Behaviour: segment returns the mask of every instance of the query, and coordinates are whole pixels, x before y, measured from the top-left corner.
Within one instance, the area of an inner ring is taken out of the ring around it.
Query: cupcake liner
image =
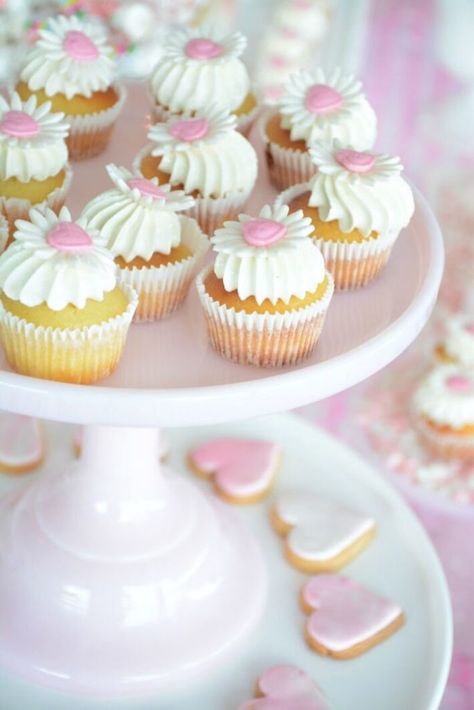
[[[285,148],[277,144],[270,141],[266,132],[266,125],[275,112],[264,114],[260,120],[260,133],[266,149],[265,154],[270,179],[272,183],[277,189],[284,190],[298,183],[308,182],[316,171],[316,166],[314,165],[308,152],[303,152],[289,148]]]
[[[129,299],[128,307],[123,313],[101,324],[74,329],[37,326],[8,312],[0,302],[0,337],[8,362],[15,371],[30,376],[80,384],[92,383],[111,374],[116,367],[121,356],[129,327],[137,305],[138,297],[132,289],[124,284],[123,291]]]
[[[137,292],[139,300],[134,318],[135,321],[153,321],[166,317],[178,308],[187,296],[198,263],[208,250],[210,245],[209,240],[203,234],[194,220],[186,217],[180,216],[183,231],[182,242],[193,252],[191,256],[182,261],[157,267],[121,269],[121,280]]]
[[[414,419],[414,426],[421,440],[433,455],[438,458],[449,459],[474,459],[474,435],[465,435],[452,433],[442,433],[434,429],[422,416],[415,414]]]
[[[0,196],[0,210],[5,216],[9,224],[9,229],[10,237],[12,237],[15,230],[15,220],[20,219],[29,220],[29,212],[32,207],[41,207],[46,206],[50,208],[58,214],[64,204],[72,182],[73,172],[69,163],[64,166],[65,177],[62,185],[54,190],[48,195],[47,199],[40,203],[31,203],[28,199],[14,198],[7,198]]]
[[[0,255],[4,251],[7,245],[8,240],[9,236],[9,225],[7,220],[4,216],[0,214]]]
[[[334,288],[331,276],[327,273],[328,287],[322,299],[300,310],[281,313],[249,314],[221,304],[210,297],[205,288],[204,282],[212,267],[210,266],[201,271],[196,280],[197,289],[204,311],[211,343],[214,349],[228,359],[240,364],[245,364],[263,367],[278,367],[297,364],[309,357],[321,333]]]
[[[385,266],[389,258],[398,234],[391,232],[363,242],[342,242],[321,239],[314,235],[312,237],[322,254],[327,268],[334,278],[336,290],[350,290],[363,287],[375,279]],[[276,200],[276,204],[281,205],[290,203],[298,196],[310,190],[309,183],[303,183],[289,188],[281,193]]]
[[[104,150],[109,142],[115,123],[124,105],[127,94],[125,88],[122,84],[114,84],[113,87],[117,93],[118,99],[116,103],[108,109],[87,115],[67,115],[66,117],[70,124],[69,136],[66,140],[68,147],[69,155],[72,160],[82,160],[98,155]]]

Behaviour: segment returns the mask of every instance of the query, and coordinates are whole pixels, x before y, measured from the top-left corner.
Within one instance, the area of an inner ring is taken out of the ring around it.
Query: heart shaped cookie
[[[21,473],[30,471],[39,466],[45,457],[45,448],[44,439],[40,422],[33,418],[4,412],[0,412],[0,470],[12,473]]]
[[[285,536],[285,554],[290,563],[302,571],[312,573],[338,570],[348,563],[366,547],[375,534],[375,523],[370,517],[349,510],[335,503],[305,491],[288,491],[278,497],[271,511],[271,518],[273,526],[279,534]]]
[[[217,493],[228,502],[240,504],[244,504],[256,502],[264,497],[270,489],[277,471],[281,457],[281,448],[276,444],[262,440],[229,438],[210,440],[196,448],[189,454],[188,461],[191,468],[196,474],[204,478],[213,480],[214,487]]]
[[[281,665],[270,668],[261,675],[257,683],[256,699],[251,700],[240,706],[239,710],[330,710],[319,687],[301,669],[287,665]]]
[[[312,577],[304,586],[301,593],[301,604],[304,611],[310,615],[305,628],[305,635],[309,646],[319,654],[339,659],[348,659],[360,655],[392,634],[404,623],[404,614],[399,606],[369,590],[354,580],[342,576],[329,574]]]

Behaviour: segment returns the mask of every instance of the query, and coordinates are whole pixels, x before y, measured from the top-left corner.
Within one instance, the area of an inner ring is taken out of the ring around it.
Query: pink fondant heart
[[[249,245],[257,247],[266,247],[280,240],[286,236],[287,230],[286,226],[276,221],[263,218],[254,218],[243,223],[242,230],[243,238]]]
[[[468,377],[463,375],[452,375],[447,378],[446,383],[447,387],[452,391],[458,393],[467,393],[471,391],[473,384],[472,380]]]
[[[316,84],[308,89],[305,99],[305,106],[311,113],[328,114],[340,108],[343,102],[342,96],[334,89],[326,85],[320,84]]]
[[[401,609],[391,601],[377,595],[353,580],[342,576],[327,574],[314,577],[304,585],[302,592],[302,601],[306,610],[315,610],[310,616],[306,625],[306,634],[309,641],[319,652],[343,658],[348,652],[361,652],[365,649],[357,649],[358,645],[367,643],[369,647],[377,642],[377,635],[398,621],[402,624],[403,616]]]
[[[215,486],[218,492],[230,498],[242,502],[262,496],[268,489],[273,479],[281,454],[281,450],[279,446],[270,442],[248,439],[217,439],[208,442],[195,449],[190,456],[190,461],[193,468],[202,475],[213,477]]]
[[[199,140],[205,137],[209,129],[209,124],[205,118],[194,118],[190,119],[182,119],[175,122],[170,129],[170,134],[178,140],[189,142]]]
[[[28,417],[4,412],[0,412],[0,468],[4,468],[11,472],[21,472],[32,469],[40,464],[44,455],[44,443],[39,422],[35,419]]]
[[[0,123],[0,131],[6,135],[17,138],[29,138],[38,135],[40,131],[39,125],[35,119],[28,114],[22,111],[13,111],[6,112]]]
[[[190,58],[200,60],[206,60],[215,58],[221,56],[224,51],[224,47],[221,45],[209,39],[203,38],[197,38],[189,41],[186,46],[185,51],[186,55]]]
[[[369,172],[373,167],[375,163],[375,156],[369,153],[361,152],[349,149],[342,149],[337,151],[336,156],[335,156],[338,163],[351,172],[363,174]]]
[[[90,236],[79,225],[68,222],[60,222],[51,230],[47,236],[47,241],[50,246],[60,251],[65,252],[84,253],[93,249],[93,242]]]
[[[263,673],[258,682],[258,692],[262,697],[246,702],[238,710],[328,710],[328,706],[318,685],[300,669],[290,665],[281,665],[272,667]]]
[[[162,190],[154,183],[150,180],[143,178],[133,178],[128,181],[128,186],[132,189],[137,189],[141,195],[147,197],[151,197],[155,199],[166,199],[166,193]]]
[[[65,51],[70,58],[80,62],[84,62],[96,60],[99,56],[99,50],[92,40],[84,33],[80,31],[72,30],[66,33],[63,45]]]

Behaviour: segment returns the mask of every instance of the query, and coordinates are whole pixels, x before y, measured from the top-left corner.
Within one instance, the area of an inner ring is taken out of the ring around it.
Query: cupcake
[[[285,189],[297,183],[308,181],[315,172],[316,168],[309,153],[309,146],[338,140],[360,151],[369,149],[373,146],[376,135],[376,115],[361,89],[361,84],[350,75],[344,75],[337,68],[327,77],[321,68],[313,72],[303,70],[291,76],[285,86],[285,94],[279,99],[278,108],[262,119],[262,138],[267,147],[266,152],[267,163],[271,180],[278,189]]]
[[[156,178],[150,180],[134,176],[123,168],[110,165],[106,167],[115,187],[92,200],[85,208],[82,215],[89,227],[100,232],[120,269],[122,283],[127,284],[137,292],[139,299],[135,320],[149,321],[163,318],[180,306],[187,294],[195,272],[197,264],[209,248],[209,240],[204,236],[195,220],[176,213],[190,208],[194,201],[182,191],[171,191],[170,185],[159,185]]]
[[[235,218],[242,210],[254,186],[257,175],[257,156],[250,142],[236,131],[236,117],[213,107],[209,110],[196,112],[194,116],[186,115],[182,118],[172,116],[166,122],[154,124],[147,135],[151,142],[138,154],[134,162],[134,169],[147,179],[158,178],[159,183],[170,183],[173,189],[179,189],[195,199],[194,207],[189,210],[189,214],[195,217],[206,234],[211,234],[228,219]]]
[[[0,209],[10,222],[10,231],[14,232],[14,223],[16,219],[27,219],[30,207],[34,205],[45,205],[56,211],[62,207],[72,180],[72,172],[68,162],[68,151],[65,140],[68,134],[68,125],[62,113],[51,113],[51,103],[47,102],[37,107],[36,97],[31,97],[24,103],[15,92],[9,101],[0,96]]]
[[[233,113],[237,118],[239,130],[246,133],[249,129],[257,111],[257,98],[251,90],[248,72],[240,57],[246,48],[247,40],[241,33],[222,34],[212,30],[181,28],[172,33],[164,47],[164,53],[153,73],[150,82],[150,93],[153,104],[153,112],[155,120],[160,121],[166,120],[172,114],[181,114],[204,110],[211,105],[223,111]]]
[[[277,199],[278,204],[288,204],[291,211],[302,209],[305,215],[311,219],[315,229],[314,238],[324,257],[327,268],[333,274],[336,289],[347,290],[365,286],[381,272],[387,262],[394,244],[402,229],[407,226],[414,212],[414,201],[411,189],[400,174],[403,168],[398,158],[382,154],[362,152],[347,148],[337,142],[331,147],[322,145],[309,149],[317,171],[310,182],[297,185],[284,191]]]
[[[51,101],[53,111],[65,113],[70,126],[68,145],[70,157],[77,160],[93,156],[103,151],[108,143],[116,120],[125,101],[125,91],[122,85],[115,82],[115,63],[112,58],[113,51],[106,43],[105,36],[99,26],[73,16],[69,17],[59,16],[49,20],[45,28],[38,31],[39,38],[26,56],[17,89],[23,100],[34,94],[39,102]]]
[[[238,221],[229,221],[210,239],[217,254],[214,265],[203,270],[197,277],[197,288],[204,311],[212,347],[223,356],[237,363],[264,366],[294,365],[310,355],[322,330],[326,314],[333,292],[333,279],[326,270],[321,253],[310,236],[313,230],[311,222],[301,211],[290,214],[287,206],[274,207],[265,206],[257,219],[241,214]]]
[[[415,426],[421,438],[434,455],[444,458],[458,458],[465,459],[474,458],[474,372],[472,366],[468,368],[455,364],[437,366],[422,380],[413,397],[413,407]]]
[[[15,240],[0,257],[0,338],[8,361],[13,369],[22,374],[43,378],[76,383],[90,383],[109,375],[116,367],[122,352],[127,332],[137,304],[137,298],[132,289],[117,282],[117,269],[111,253],[105,249],[103,238],[89,230],[86,222],[82,219],[74,223],[68,210],[62,207],[58,217],[49,207],[30,210],[30,221],[18,220],[16,224]]]
[[[456,363],[468,367],[474,368],[474,317],[467,315],[460,315],[449,320],[448,325],[448,331],[444,341],[437,346],[435,350],[436,360],[441,363]]]

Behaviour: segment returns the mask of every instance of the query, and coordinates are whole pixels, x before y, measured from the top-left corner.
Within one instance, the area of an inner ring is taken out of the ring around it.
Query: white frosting
[[[322,69],[318,68],[313,72],[302,70],[292,75],[285,86],[285,93],[279,101],[279,110],[282,116],[281,123],[282,127],[290,131],[292,140],[304,140],[309,144],[322,142],[327,143],[338,140],[359,150],[371,149],[375,141],[377,125],[376,114],[361,90],[361,83],[355,80],[352,75],[343,75],[338,67],[330,74],[326,75]],[[340,106],[327,113],[315,113],[307,109],[305,102],[308,90],[315,85],[321,85],[329,87],[338,93],[342,101]]]
[[[307,292],[314,292],[325,277],[325,268],[322,256],[315,243],[309,236],[313,231],[311,220],[304,217],[301,210],[289,214],[289,206],[271,207],[267,205],[260,211],[260,218],[272,220],[286,226],[286,234],[282,239],[268,246],[251,246],[243,237],[243,225],[253,218],[247,215],[239,215],[239,221],[226,221],[223,228],[217,230],[211,241],[217,254],[214,266],[214,274],[222,280],[225,290],[229,292],[236,290],[241,301],[252,295],[259,305],[268,298],[275,305],[279,299],[288,303],[292,296],[303,298]]]
[[[156,102],[174,112],[188,112],[205,108],[212,105],[224,110],[233,111],[241,105],[249,91],[250,83],[246,67],[239,58],[247,44],[245,37],[237,32],[227,35],[211,30],[182,28],[172,33],[164,49],[164,56],[159,62],[151,78],[151,90]],[[222,48],[222,53],[215,58],[203,59],[190,58],[186,53],[187,42],[198,39],[209,39],[219,44]]]
[[[382,154],[377,154],[372,169],[366,173],[357,173],[349,171],[337,161],[336,155],[341,146],[336,141],[332,148],[320,145],[310,148],[311,157],[318,169],[310,183],[311,194],[308,205],[318,208],[320,217],[324,221],[338,220],[341,231],[349,232],[356,228],[366,237],[372,232],[382,235],[396,235],[409,223],[414,211],[414,198],[410,187],[400,174],[403,168],[398,158]]]
[[[181,191],[171,191],[171,185],[159,185],[159,190],[164,193],[162,198],[144,194],[128,183],[136,176],[123,168],[110,165],[106,167],[116,188],[103,193],[87,204],[81,216],[88,222],[88,227],[99,231],[106,241],[107,246],[115,256],[121,256],[128,262],[138,257],[149,260],[155,252],[167,254],[181,243],[181,222],[176,212],[188,209],[194,205],[194,200]],[[158,179],[147,181],[152,186],[158,187]]]
[[[223,197],[241,191],[247,192],[251,190],[257,178],[257,154],[248,140],[235,130],[236,122],[235,116],[214,109],[195,113],[195,118],[204,118],[208,123],[210,129],[204,138],[190,142],[177,139],[169,132],[180,118],[172,117],[165,123],[158,123],[151,127],[148,136],[153,143],[152,154],[163,156],[159,168],[170,176],[170,184],[175,185],[183,185],[187,193],[197,190],[204,197]]]
[[[455,364],[437,366],[425,377],[414,394],[413,403],[415,411],[423,417],[440,425],[448,425],[455,429],[474,424],[474,374],[471,368],[464,368]],[[459,377],[467,378],[472,382],[469,391],[459,391],[448,386],[447,384],[449,377]]]
[[[49,233],[61,222],[72,222],[70,212],[63,207],[58,216],[49,208],[30,210],[30,221],[17,220],[16,225],[15,240],[0,257],[0,288],[6,296],[27,306],[32,307],[45,303],[53,311],[60,311],[70,304],[82,309],[88,299],[102,301],[105,294],[115,289],[117,269],[111,254],[104,246],[105,240],[96,233],[89,233],[93,240],[93,248],[85,253],[78,253],[61,251],[49,245],[47,238]],[[85,220],[81,218],[75,223],[86,231],[90,231]]]
[[[27,182],[31,180],[42,180],[55,175],[64,168],[68,160],[68,152],[65,140],[68,134],[69,125],[63,119],[65,114],[59,113],[51,113],[51,102],[46,102],[38,107],[36,97],[32,96],[24,103],[15,92],[9,102],[0,95],[0,180],[4,180],[14,177],[23,182]],[[17,111],[29,115],[37,124],[39,133],[30,137],[15,137],[3,132],[1,126],[3,118],[12,111]]]
[[[92,24],[75,16],[68,17],[58,16],[49,20],[45,29],[39,30],[39,38],[26,57],[20,77],[34,91],[43,89],[49,97],[59,93],[70,99],[77,95],[89,97],[95,92],[107,90],[113,82],[115,73],[115,63],[112,58],[113,51],[106,43],[106,36],[96,23]],[[71,31],[84,33],[95,46],[98,52],[97,58],[86,61],[74,60],[65,50],[64,45],[67,35]]]
[[[474,326],[474,315],[469,316],[465,315],[456,317],[451,319],[448,326],[448,333],[445,340],[444,345],[446,352],[449,356],[460,364],[467,366],[474,366],[474,329],[471,327]],[[471,326],[470,330],[466,329],[466,326]]]

